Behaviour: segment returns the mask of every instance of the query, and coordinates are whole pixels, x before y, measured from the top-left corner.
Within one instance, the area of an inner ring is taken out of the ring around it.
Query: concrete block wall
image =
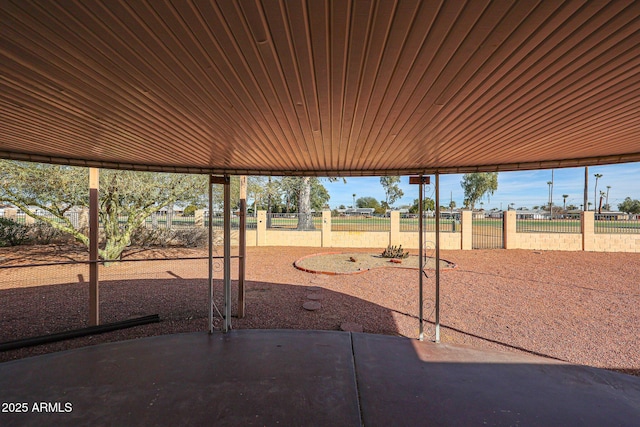
[[[587,212],[583,212],[581,216],[581,222],[582,246],[582,250],[587,251],[594,251],[597,246],[595,239],[595,212],[589,211]]]
[[[473,250],[473,240],[472,217],[472,211],[462,211],[461,220],[461,231],[460,236],[461,240],[460,245],[460,249],[465,250]],[[442,234],[441,237],[442,240]]]
[[[267,230],[265,234],[266,236],[266,241],[258,243],[261,246],[293,246],[322,247],[323,236],[321,230],[311,231],[284,230],[280,229],[281,230]]]
[[[460,250],[462,247],[462,233],[456,232],[457,233],[449,232],[440,232],[440,248],[446,250]],[[418,232],[401,232],[399,242],[404,248],[411,249],[419,249],[419,237]],[[435,232],[426,232],[424,244],[425,248],[435,248]]]
[[[312,231],[303,231],[280,229],[266,229],[266,211],[257,211],[257,229],[247,230],[247,246],[302,246],[324,248],[383,248],[389,245],[401,245],[407,249],[416,249],[420,246],[418,232],[400,232],[400,212],[391,212],[391,231],[331,231],[331,212],[325,211],[322,216],[322,226]],[[551,250],[621,252],[640,252],[640,234],[596,234],[594,227],[594,212],[583,212],[581,233],[516,233],[516,211],[505,211],[504,216],[504,249]],[[462,211],[460,232],[440,232],[440,248],[447,250],[472,250],[473,226],[471,211]],[[425,247],[435,247],[435,232],[427,232],[425,238]],[[237,230],[232,235],[232,244],[237,244]]]
[[[580,251],[582,250],[582,235],[577,233],[516,233],[514,247],[519,249],[542,250]]]
[[[354,248],[386,248],[390,243],[390,232],[374,232],[346,231],[331,231],[331,246],[324,246],[327,247]]]
[[[640,234],[596,234],[593,239],[592,251],[603,252],[627,252],[640,253]]]
[[[18,209],[14,208],[4,208],[4,217],[15,221],[17,217],[17,213]]]

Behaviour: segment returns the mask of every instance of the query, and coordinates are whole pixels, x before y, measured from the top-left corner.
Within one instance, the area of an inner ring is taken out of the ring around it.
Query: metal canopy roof
[[[640,161],[640,1],[467,1],[266,1],[170,1],[0,0],[0,157],[79,165],[168,171],[248,174],[355,175],[514,170]]]

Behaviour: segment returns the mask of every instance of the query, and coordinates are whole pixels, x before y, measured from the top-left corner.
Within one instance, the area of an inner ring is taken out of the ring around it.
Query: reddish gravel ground
[[[472,251],[442,251],[441,257],[456,264],[457,268],[441,274],[441,341],[509,351],[534,353],[571,362],[640,375],[640,254],[530,251],[526,250],[476,250]],[[395,268],[373,270],[362,274],[332,276],[307,273],[294,268],[293,263],[301,257],[325,251],[317,248],[250,247],[247,259],[246,318],[232,320],[234,328],[270,328],[338,330],[343,322],[355,322],[363,326],[364,332],[418,337],[418,271]],[[207,330],[207,260],[120,263],[101,269],[101,322],[110,322],[159,313],[162,322],[108,333],[0,353],[0,361],[100,343],[153,335]],[[88,310],[88,269],[85,265],[0,269],[0,342],[87,326]],[[0,266],[28,263],[86,259],[86,252],[76,247],[0,248]],[[130,251],[125,258],[176,257],[206,256],[205,249],[166,249],[151,251]],[[427,339],[434,339],[434,278],[431,270],[425,282],[425,312]],[[311,293],[319,294],[320,310],[308,311],[302,307]],[[221,303],[221,275],[218,271],[215,282],[216,302]],[[379,253],[379,249],[348,250],[344,252]],[[237,263],[233,260],[233,279],[237,277]],[[322,288],[318,291],[307,290],[312,286]]]

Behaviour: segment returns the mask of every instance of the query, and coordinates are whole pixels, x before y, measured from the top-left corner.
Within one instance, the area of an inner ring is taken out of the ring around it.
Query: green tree
[[[184,208],[183,212],[183,216],[194,216],[196,211],[198,208],[199,207],[193,204],[191,204]]]
[[[401,179],[399,176],[384,176],[380,178],[380,182],[384,189],[385,193],[385,202],[388,207],[392,206],[394,203],[404,195],[403,190],[399,186]]]
[[[366,197],[357,198],[356,205],[359,208],[370,208],[377,209],[380,207],[380,203],[373,197],[368,196]]]
[[[640,213],[640,200],[634,199],[633,200],[629,197],[626,197],[624,201],[622,203],[618,204],[618,209],[622,212],[628,213],[631,214],[636,214]]]
[[[100,179],[99,218],[103,227],[104,241],[99,251],[101,258],[107,260],[119,259],[122,252],[130,243],[132,233],[151,215],[166,206],[171,206],[176,203],[202,205],[207,186],[207,177],[200,175],[187,175],[125,171],[101,170]],[[84,168],[0,160],[0,200],[11,203],[22,210],[28,215],[72,235],[80,242],[88,246],[89,239],[84,230],[77,230],[65,213],[76,207],[89,208],[89,176],[88,169]],[[38,209],[49,213],[51,215],[41,215]]]
[[[262,210],[266,210],[268,213],[284,211],[286,209],[283,204],[283,190],[281,186],[280,178],[268,177],[250,176],[247,179],[247,198],[253,198],[253,211]],[[267,216],[267,227],[270,227],[271,216]],[[233,184],[233,176],[232,183]]]
[[[247,205],[252,198],[253,200],[254,209],[256,207],[256,203],[262,203],[265,193],[265,178],[257,176],[247,176]],[[230,191],[231,209],[239,209],[240,184],[240,176],[230,176]],[[224,198],[223,193],[224,189],[224,185],[213,185],[212,200],[214,207],[221,209],[223,208],[223,202]],[[199,208],[207,205],[206,201],[198,206]]]
[[[297,206],[298,218],[297,230],[311,230],[315,229],[311,213],[312,209],[317,210],[323,209],[329,200],[330,196],[320,179],[315,177],[283,177],[280,181],[280,185],[287,200],[287,204]],[[328,178],[333,181],[336,178]]]
[[[492,173],[472,173],[463,175],[461,185],[464,191],[465,198],[464,202],[465,206],[473,210],[477,202],[482,199],[485,195],[489,196],[494,194],[498,187],[498,175],[497,171]]]
[[[433,199],[426,197],[428,198],[423,199],[423,211],[431,211],[435,210],[435,202]],[[412,213],[418,213],[419,211],[419,199],[414,199],[412,206],[409,208],[409,212]]]

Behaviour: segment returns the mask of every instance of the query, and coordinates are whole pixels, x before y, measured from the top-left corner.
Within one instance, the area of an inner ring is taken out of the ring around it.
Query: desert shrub
[[[382,257],[387,258],[401,259],[406,258],[409,256],[409,252],[402,249],[402,244],[398,247],[389,245],[383,252],[381,255]]]
[[[176,229],[154,228],[140,227],[132,233],[131,242],[132,246],[145,247],[166,247],[170,246],[187,247],[196,247],[203,246],[208,242],[207,229],[203,228],[192,228]]]
[[[135,229],[131,236],[131,245],[141,247],[164,247],[168,246],[171,239],[171,230],[162,228],[149,228],[142,226]]]
[[[178,229],[174,231],[175,233],[174,240],[179,243],[180,246],[189,247],[198,247],[205,246],[208,241],[207,229],[203,228],[189,228],[187,229]]]
[[[0,246],[17,246],[29,242],[29,227],[6,218],[0,218]]]
[[[50,225],[50,224],[43,222],[36,222],[35,224],[28,226],[29,240],[37,244],[66,243],[75,239],[73,236]]]

